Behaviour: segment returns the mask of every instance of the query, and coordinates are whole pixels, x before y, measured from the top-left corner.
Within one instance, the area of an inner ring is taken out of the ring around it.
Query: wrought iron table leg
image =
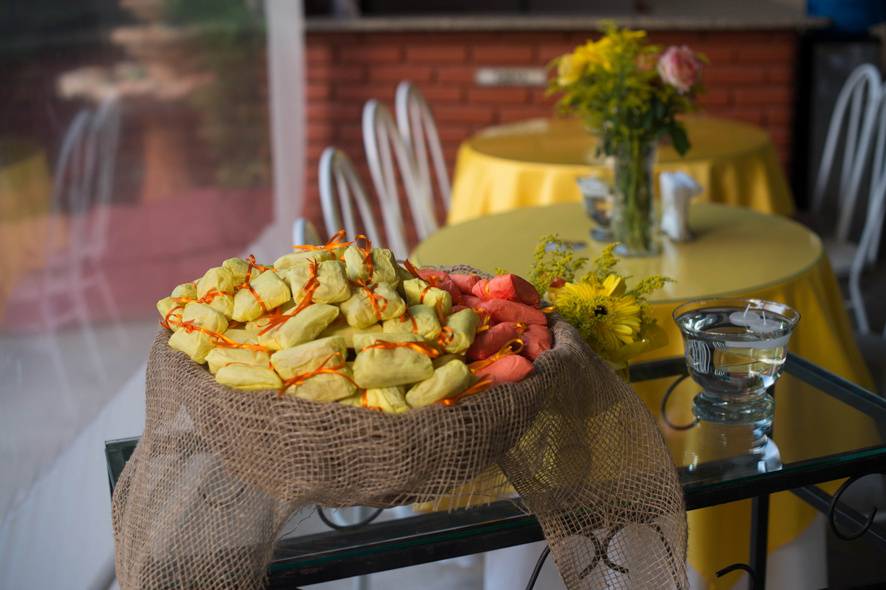
[[[755,572],[756,582],[755,590],[765,590],[766,582],[767,555],[768,547],[768,527],[770,498],[769,494],[753,498],[752,502],[750,550],[750,567]]]

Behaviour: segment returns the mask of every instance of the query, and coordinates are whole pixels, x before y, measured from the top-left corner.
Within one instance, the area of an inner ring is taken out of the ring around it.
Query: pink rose
[[[657,70],[663,81],[675,87],[681,94],[688,92],[698,80],[702,66],[701,62],[687,46],[671,46],[660,57],[657,66]]]

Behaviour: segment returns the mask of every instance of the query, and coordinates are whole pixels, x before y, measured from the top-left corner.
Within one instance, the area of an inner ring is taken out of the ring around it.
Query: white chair
[[[416,165],[417,183],[425,199],[429,200],[429,206],[432,216],[423,222],[425,227],[432,227],[435,231],[439,226],[434,211],[434,189],[431,177],[431,165],[436,179],[437,194],[443,204],[445,212],[449,210],[451,199],[451,186],[440,141],[432,111],[418,88],[409,81],[401,81],[396,89],[395,102],[397,123],[402,137],[412,151]]]
[[[311,245],[323,244],[316,229],[310,221],[304,218],[300,217],[293,222],[292,233],[292,245],[313,244]]]
[[[399,194],[398,181],[394,166],[395,158],[401,182],[409,204],[417,235],[420,239],[434,231],[433,214],[430,199],[424,197],[418,185],[415,159],[399,132],[387,108],[374,99],[367,102],[364,107],[362,121],[363,139],[367,160],[375,189],[381,206],[389,246],[394,252],[398,259],[405,259],[409,252]]]
[[[353,239],[359,234],[363,233],[375,244],[382,244],[372,208],[365,189],[349,157],[342,151],[333,147],[327,147],[322,154],[319,165],[319,184],[322,208],[327,235],[331,236],[341,229],[345,229],[348,238]],[[359,214],[359,224],[356,218],[355,213]]]
[[[53,203],[54,213],[67,219],[67,236],[65,248],[47,255],[43,270],[22,286],[18,295],[39,303],[41,328],[48,341],[48,350],[61,380],[67,379],[55,336],[57,330],[73,321],[78,323],[90,357],[100,379],[106,382],[107,376],[90,318],[87,295],[93,289],[101,299],[101,303],[112,320],[121,345],[127,342],[119,326],[119,312],[103,270],[101,257],[105,253],[120,122],[119,106],[116,97],[108,97],[94,111],[84,110],[76,115],[65,134],[54,170]]]
[[[867,169],[874,135],[877,112],[883,93],[879,71],[872,65],[866,64],[855,69],[842,87],[832,114],[813,195],[812,212],[820,215],[824,207],[826,195],[834,172],[835,156],[840,140],[844,138],[843,154],[837,188],[839,197],[836,230],[833,238],[826,243],[826,248],[833,267],[838,276],[846,276],[853,261],[856,247],[849,238],[861,182]],[[867,254],[866,263],[872,263],[876,255],[876,248],[871,247]]]
[[[871,170],[871,184],[865,221],[860,240],[855,248],[849,272],[848,286],[851,306],[855,315],[858,333],[865,336],[871,332],[864,304],[861,288],[861,277],[865,269],[875,257],[886,211],[886,93],[881,97],[876,120],[874,124],[876,139]],[[882,335],[886,339],[886,326]]]

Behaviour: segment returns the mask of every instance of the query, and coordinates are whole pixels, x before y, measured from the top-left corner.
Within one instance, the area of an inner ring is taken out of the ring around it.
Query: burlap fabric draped
[[[553,318],[554,348],[537,359],[534,373],[521,383],[497,386],[451,407],[432,406],[396,416],[342,405],[317,403],[271,392],[240,391],[219,385],[205,369],[166,345],[169,334],[163,329],[153,342],[147,372],[145,433],[121,476],[113,496],[113,521],[116,544],[116,572],[121,588],[261,588],[276,537],[291,513],[308,504],[386,506],[448,499],[456,488],[476,500],[494,500],[501,487],[465,485],[499,467],[540,523],[567,588],[685,588],[686,520],[681,490],[672,463],[651,415],[636,395],[595,356],[569,324]]]

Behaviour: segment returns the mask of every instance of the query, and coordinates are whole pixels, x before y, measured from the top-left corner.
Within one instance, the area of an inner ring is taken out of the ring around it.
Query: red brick
[[[443,127],[438,128],[438,133],[442,143],[454,142],[456,145],[468,138],[472,134],[473,130],[470,126],[450,124]]]
[[[316,83],[312,84],[308,84],[306,90],[306,98],[308,101],[317,100],[324,100],[329,99],[332,93],[332,87],[328,84],[319,84]]]
[[[738,47],[736,58],[736,62],[765,63],[769,64],[779,62],[783,63],[793,61],[796,51],[796,47],[795,43],[785,41],[781,42],[777,41],[767,43],[749,44]]]
[[[406,61],[412,63],[464,63],[467,58],[467,50],[463,45],[455,44],[442,44],[438,45],[428,45],[406,48]]]
[[[455,85],[447,86],[421,86],[420,91],[433,109],[435,103],[454,102],[461,102],[464,92],[462,87]]]
[[[487,64],[491,65],[504,64],[522,64],[531,65],[538,62],[533,53],[533,48],[524,46],[517,46],[505,44],[498,44],[496,45],[478,45],[472,48],[472,56],[474,61],[479,64]]]
[[[362,109],[362,105],[358,103],[345,103],[337,101],[324,101],[320,102],[308,102],[306,109],[306,116],[309,121],[326,121],[334,123],[349,120],[360,120]]]
[[[339,56],[342,61],[347,62],[367,62],[371,63],[388,62],[399,62],[402,57],[402,51],[401,47],[389,44],[377,45],[348,45],[339,48]]]
[[[700,106],[709,107],[722,106],[731,104],[732,100],[732,96],[730,92],[722,88],[714,88],[708,87],[704,93],[699,97],[698,101]]]
[[[747,88],[738,88],[733,91],[736,105],[741,106],[757,104],[786,104],[791,102],[792,98],[792,88],[784,86],[765,86],[767,87]]]
[[[434,78],[439,82],[468,82],[473,83],[475,74],[476,66],[460,65],[458,66],[442,66],[435,69],[435,74]]]
[[[735,58],[738,49],[734,46],[714,44],[707,44],[697,45],[693,44],[689,45],[691,49],[703,55],[707,59],[709,63],[707,67],[716,67],[717,65],[731,63]]]
[[[314,81],[331,81],[336,83],[345,82],[357,82],[366,80],[366,65],[346,65],[316,64],[308,63],[306,70],[306,77],[309,82]]]
[[[329,141],[332,136],[332,130],[330,126],[324,123],[313,123],[309,121],[307,127],[306,137],[308,141]]]
[[[329,63],[333,61],[333,50],[332,46],[325,44],[313,43],[307,43],[305,50],[305,61],[309,64]]]
[[[432,67],[425,65],[399,64],[393,65],[374,65],[369,68],[369,76],[370,80],[381,81],[398,82],[402,80],[421,81],[427,81],[431,79],[432,73]]]
[[[774,127],[780,125],[786,126],[791,123],[793,115],[793,109],[788,106],[781,107],[774,107],[766,109],[765,116],[767,124]]]
[[[557,57],[570,52],[574,50],[577,45],[573,43],[555,43],[551,44],[543,44],[538,47],[537,54],[538,63],[542,63],[546,64]]]
[[[758,84],[764,81],[765,75],[764,68],[757,65],[746,64],[744,65],[731,65],[713,66],[706,68],[703,73],[703,78],[706,84],[713,85],[721,84],[725,85],[732,84]]]
[[[535,106],[509,107],[500,108],[499,112],[498,121],[504,123],[544,117],[550,117],[554,114],[550,109],[543,105]]]
[[[488,88],[472,88],[467,91],[467,99],[469,103],[477,102],[482,103],[507,104],[517,104],[526,103],[530,94],[526,88],[516,87],[490,87]]]
[[[484,105],[442,105],[434,109],[435,118],[439,125],[453,123],[465,123],[486,124],[491,123],[494,119],[494,110],[492,106]]]
[[[336,86],[333,93],[336,100],[358,102],[363,102],[373,98],[388,102],[393,99],[395,85],[388,83],[375,83],[377,84],[341,85]]]
[[[794,80],[794,68],[792,64],[772,64],[765,69],[766,81],[783,84],[793,84]]]

